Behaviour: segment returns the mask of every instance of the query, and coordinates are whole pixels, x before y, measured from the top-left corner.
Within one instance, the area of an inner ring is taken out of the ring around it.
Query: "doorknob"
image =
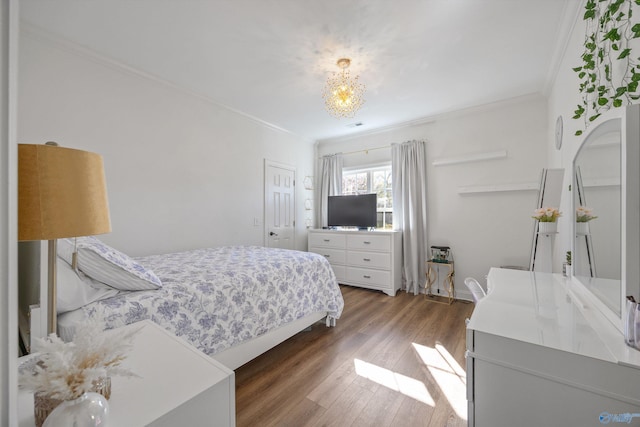
[[[278,236],[278,234],[272,231],[268,234],[271,236]]]

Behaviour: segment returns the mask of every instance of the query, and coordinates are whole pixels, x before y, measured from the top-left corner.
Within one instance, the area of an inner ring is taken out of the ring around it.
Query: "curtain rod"
[[[383,149],[391,148],[391,147],[396,144],[391,144],[383,146],[359,150],[356,150],[348,152],[341,152],[330,154],[325,155],[320,157],[330,156],[339,154],[346,155],[361,153],[366,153],[367,155],[369,151],[373,151]],[[410,140],[409,142],[417,141],[422,142],[426,142],[426,140]]]
[[[329,156],[338,154],[347,155],[361,153],[365,152],[364,153],[368,154],[369,151],[373,151],[382,149],[386,149],[391,148],[391,145],[386,145],[388,146],[385,146],[370,148],[360,150],[356,150],[348,152],[341,152],[319,156],[322,157]]]

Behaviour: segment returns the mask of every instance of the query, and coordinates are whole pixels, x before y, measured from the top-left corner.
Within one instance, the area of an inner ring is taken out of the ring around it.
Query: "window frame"
[[[381,163],[362,166],[356,166],[343,168],[342,173],[342,182],[344,185],[345,175],[349,175],[365,173],[367,174],[367,189],[361,192],[355,191],[357,192],[346,192],[343,184],[341,191],[342,196],[343,195],[364,194],[377,193],[373,187],[374,183],[373,176],[374,172],[383,171],[388,171],[390,175],[392,172],[392,166],[390,162],[384,162],[386,163]],[[376,213],[382,213],[382,229],[388,228],[392,228],[392,224],[389,224],[389,227],[385,227],[387,213],[393,215],[393,206],[387,206],[380,208],[376,206]],[[392,191],[393,185],[393,181],[391,181],[391,186],[384,189],[387,191]]]

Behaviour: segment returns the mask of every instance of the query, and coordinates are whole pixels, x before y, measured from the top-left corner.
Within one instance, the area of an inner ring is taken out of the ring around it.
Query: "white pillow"
[[[64,260],[58,257],[57,262],[57,313],[59,314],[78,309],[86,304],[114,296],[121,292],[98,282],[86,276],[81,272],[76,273]]]
[[[78,269],[93,279],[106,284],[116,289],[129,291],[142,290],[151,290],[160,288],[162,284],[160,280],[152,271],[147,269],[126,255],[105,244],[94,237],[77,237],[78,263]],[[74,247],[73,239],[58,239],[58,255],[70,264]]]

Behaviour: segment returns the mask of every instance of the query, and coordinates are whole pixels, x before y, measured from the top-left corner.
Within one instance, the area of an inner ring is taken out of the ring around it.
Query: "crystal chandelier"
[[[353,117],[364,101],[363,96],[365,88],[364,84],[358,82],[359,76],[351,77],[347,69],[350,65],[350,59],[346,58],[342,58],[337,61],[337,65],[343,70],[340,72],[334,72],[332,76],[328,78],[323,91],[323,96],[326,108],[329,113],[337,118],[348,118]]]

